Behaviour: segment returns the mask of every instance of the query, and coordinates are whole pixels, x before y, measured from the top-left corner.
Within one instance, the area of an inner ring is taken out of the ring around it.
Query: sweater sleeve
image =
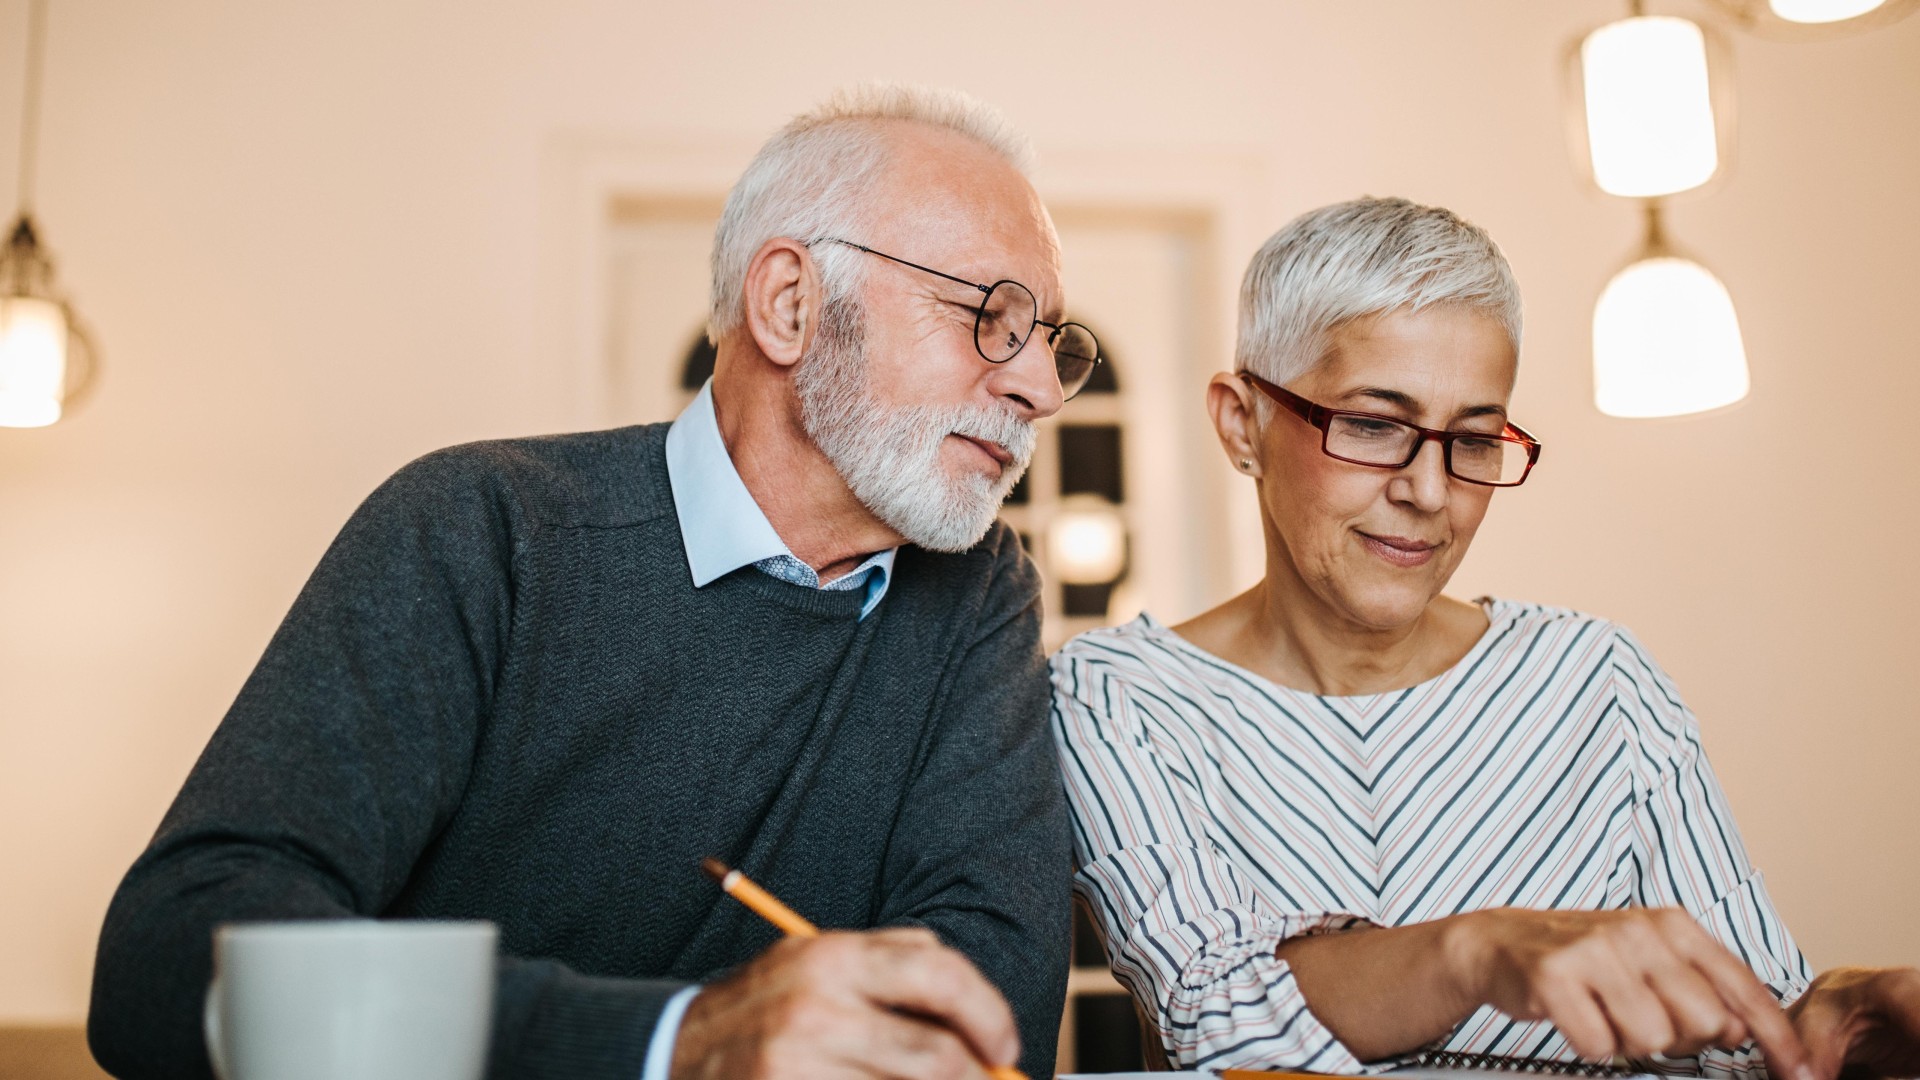
[[[1751,864],[1724,794],[1702,748],[1698,722],[1667,675],[1628,632],[1619,629],[1614,648],[1613,678],[1615,698],[1639,746],[1643,780],[1634,815],[1635,904],[1685,908],[1711,935],[1752,968],[1756,976],[1785,1006],[1800,997],[1812,978],[1806,961],[1774,908],[1760,872]],[[1699,1056],[1698,1069],[1706,1077],[1765,1080],[1765,1063],[1755,1044],[1749,1043],[1735,1051],[1711,1049]]]
[[[211,1075],[201,1033],[201,1008],[212,970],[211,933],[222,922],[378,917],[399,897],[420,856],[458,809],[510,641],[517,508],[498,464],[480,450],[441,451],[403,469],[366,500],[327,551],[192,770],[150,845],[125,876],[110,906],[98,948],[88,1032],[94,1055],[116,1077],[205,1079]],[[490,1077],[638,1077],[654,1017],[679,985],[587,977],[546,959],[501,957]]]
[[[1254,888],[1249,867],[1228,853],[1209,827],[1211,812],[1194,784],[1195,767],[1164,755],[1147,732],[1150,707],[1135,703],[1124,685],[1072,643],[1053,660],[1052,721],[1074,825],[1075,883],[1101,926],[1114,976],[1129,988],[1154,1027],[1170,1063],[1181,1069],[1264,1068],[1346,1074],[1378,1072],[1406,1062],[1396,1058],[1364,1065],[1314,1016],[1289,964],[1276,955],[1279,944],[1299,936],[1342,932],[1368,923],[1355,913],[1276,904]]]
[[[994,571],[975,630],[935,707],[929,750],[909,791],[882,866],[884,901],[880,924],[920,924],[934,930],[944,942],[967,956],[1005,996],[1020,1026],[1023,1071],[1033,1077],[1051,1077],[1065,992],[1071,926],[1070,861],[1064,800],[1046,727],[1047,684],[1039,637],[1038,577],[1008,528],[996,526],[987,543],[998,543]]]

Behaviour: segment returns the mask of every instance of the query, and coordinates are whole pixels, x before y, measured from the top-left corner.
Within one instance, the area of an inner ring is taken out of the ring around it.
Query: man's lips
[[[1441,545],[1434,542],[1398,536],[1381,536],[1357,531],[1368,551],[1390,564],[1403,567],[1414,567],[1426,564]]]
[[[1014,461],[1011,453],[997,443],[964,435],[956,432],[955,436],[977,447],[994,461],[1003,469]]]

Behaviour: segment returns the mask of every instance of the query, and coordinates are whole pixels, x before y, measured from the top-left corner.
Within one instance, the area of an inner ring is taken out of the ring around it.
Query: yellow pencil
[[[808,938],[820,936],[818,928],[755,883],[739,870],[730,868],[715,859],[702,859],[702,869],[717,881],[725,892],[774,925],[789,937]],[[1012,1066],[997,1066],[987,1068],[988,1075],[995,1080],[1029,1080],[1024,1073]]]

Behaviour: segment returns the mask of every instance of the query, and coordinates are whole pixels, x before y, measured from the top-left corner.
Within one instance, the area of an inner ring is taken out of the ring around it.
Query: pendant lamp
[[[1728,290],[1708,268],[1675,249],[1665,237],[1659,204],[1648,204],[1643,244],[1634,258],[1607,283],[1596,304],[1593,323],[1593,362],[1595,405],[1602,413],[1616,417],[1645,418],[1690,414],[1725,407],[1748,396],[1750,377],[1737,316]]]
[[[46,15],[45,0],[32,0],[29,9],[29,28],[20,158],[19,209],[0,254],[0,427],[40,427],[55,423],[83,397],[93,382],[98,367],[90,338],[77,315],[56,286],[53,260],[41,244],[31,208]]]
[[[1605,414],[1624,417],[1662,417],[1709,411],[1742,400],[1751,382],[1737,314],[1727,288],[1700,262],[1675,250],[1663,232],[1661,199],[1699,189],[1722,176],[1732,157],[1732,93],[1728,52],[1714,31],[1688,18],[1647,13],[1644,0],[1630,0],[1627,16],[1591,31],[1569,50],[1567,63],[1578,168],[1605,194],[1643,201],[1645,229],[1641,251],[1607,283],[1596,304],[1592,331],[1595,406]],[[1740,28],[1784,39],[1843,33],[1885,24],[1920,8],[1920,0],[1712,0]]]
[[[1605,194],[1642,201],[1646,231],[1638,254],[1610,280],[1596,302],[1592,332],[1595,405],[1606,415],[1637,418],[1681,415],[1723,407],[1747,396],[1748,370],[1737,317],[1727,290],[1705,266],[1671,248],[1662,228],[1660,199],[1702,188],[1722,175],[1733,151],[1729,64],[1724,46],[1709,29],[1687,18],[1647,14],[1642,4],[1633,3],[1627,17],[1599,27],[1582,38],[1568,58],[1577,100],[1578,158],[1592,183]]]
[[[1714,0],[1742,29],[1760,36],[1786,41],[1797,40],[1804,41],[1848,35],[1884,26],[1920,9],[1920,0]]]
[[[1710,62],[1708,33],[1694,21],[1670,16],[1637,15],[1599,27],[1583,38],[1578,53],[1586,144],[1593,182],[1606,194],[1639,198],[1669,196],[1704,185],[1719,171],[1727,125],[1715,116],[1717,64]]]

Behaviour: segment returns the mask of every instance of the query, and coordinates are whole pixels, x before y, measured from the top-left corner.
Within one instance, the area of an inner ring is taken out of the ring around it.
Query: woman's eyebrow
[[[1367,398],[1398,407],[1412,413],[1418,413],[1421,405],[1413,396],[1404,392],[1380,387],[1360,387],[1342,394],[1337,400],[1344,401],[1356,398]]]
[[[1367,398],[1397,407],[1417,416],[1422,411],[1420,402],[1411,395],[1401,391],[1378,387],[1359,387],[1340,396],[1342,401],[1353,398]],[[1507,415],[1506,407],[1498,404],[1485,404],[1467,407],[1458,411],[1453,418],[1457,421],[1485,416],[1495,416],[1505,419]]]

